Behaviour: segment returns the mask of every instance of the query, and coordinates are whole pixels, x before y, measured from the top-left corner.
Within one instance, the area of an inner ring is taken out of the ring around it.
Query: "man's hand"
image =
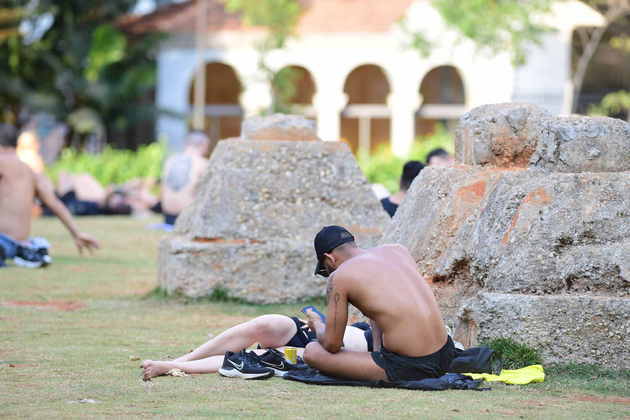
[[[318,337],[323,336],[325,329],[325,325],[319,315],[311,309],[308,309],[304,312],[307,317],[307,323],[310,329],[316,333]]]
[[[75,244],[80,254],[83,255],[83,250],[86,249],[91,254],[95,249],[99,249],[100,246],[97,240],[90,236],[79,231],[74,238]]]

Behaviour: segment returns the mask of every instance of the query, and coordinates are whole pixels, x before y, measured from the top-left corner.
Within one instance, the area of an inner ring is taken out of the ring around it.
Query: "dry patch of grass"
[[[225,328],[264,313],[296,314],[300,305],[255,306],[232,303],[195,302],[144,296],[155,287],[157,243],[164,234],[144,229],[151,222],[120,218],[97,218],[79,220],[82,229],[99,236],[104,248],[92,257],[79,257],[59,223],[54,219],[36,221],[33,233],[48,237],[54,245],[52,252],[55,262],[46,270],[0,269],[0,404],[3,417],[179,417],[334,418],[390,417],[395,418],[477,418],[481,417],[564,418],[621,418],[628,415],[629,375],[569,369],[548,370],[548,382],[520,387],[493,384],[490,392],[455,391],[429,392],[312,386],[276,379],[250,382],[209,375],[158,378],[147,384],[140,379],[139,359],[174,357],[186,352]]]

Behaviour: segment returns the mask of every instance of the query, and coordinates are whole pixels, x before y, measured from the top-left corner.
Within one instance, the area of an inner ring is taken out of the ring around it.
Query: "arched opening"
[[[432,133],[435,129],[437,124],[443,124],[446,128],[450,130],[454,129],[460,116],[465,112],[465,91],[462,79],[458,71],[455,67],[448,65],[444,65],[435,68],[428,72],[421,83],[420,92],[422,99],[422,104],[416,115],[416,135],[426,135]]]
[[[213,62],[205,64],[205,111],[204,130],[211,140],[213,145],[219,140],[231,137],[238,137],[240,133],[243,111],[240,105],[239,98],[242,90],[242,86],[234,70],[231,66],[221,63]],[[189,104],[194,104],[194,80],[189,89]]]
[[[382,69],[375,65],[363,65],[353,70],[347,77],[344,87],[344,91],[348,98],[348,104],[342,113],[341,126],[341,136],[350,146],[355,153],[368,154],[382,143],[389,143],[390,131],[390,113],[387,104],[387,99],[390,92],[390,87],[386,76]]]
[[[287,108],[282,111],[302,114],[314,118],[316,114],[312,105],[313,98],[316,91],[314,80],[310,73],[306,68],[299,66],[287,66],[278,71],[275,76],[273,82],[273,87],[280,103],[280,108]]]

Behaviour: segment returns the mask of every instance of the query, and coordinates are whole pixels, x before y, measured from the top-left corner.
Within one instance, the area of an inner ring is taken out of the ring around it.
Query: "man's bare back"
[[[455,349],[452,340],[447,336],[439,308],[430,287],[417,271],[415,262],[407,250],[402,245],[385,245],[369,249],[362,249],[357,246],[353,235],[345,228],[333,225],[324,227],[315,237],[314,244],[317,259],[316,274],[329,277],[327,293],[328,303],[326,324],[312,313],[308,313],[310,326],[316,330],[318,341],[307,345],[304,356],[306,362],[326,374],[360,380],[385,380],[393,382],[439,377],[447,371],[455,354]],[[371,319],[374,351],[370,353],[350,352],[343,349],[343,331],[348,318],[348,304],[352,304]]]
[[[23,241],[27,240],[30,232],[32,207],[33,207],[36,188],[36,178],[34,172],[27,165],[20,161],[16,154],[10,154],[0,154],[0,233],[3,233],[18,241]]]
[[[432,291],[425,279],[418,273],[415,262],[404,246],[393,244],[364,250],[362,254],[345,262],[334,272],[329,281],[334,282],[344,281],[349,303],[353,304],[365,315],[375,322],[382,332],[383,346],[393,352],[406,356],[417,357],[434,353],[445,344],[447,337],[440,311]]]
[[[31,227],[32,207],[37,196],[62,222],[71,234],[79,251],[86,249],[90,251],[99,247],[98,242],[90,236],[79,231],[75,225],[71,215],[61,201],[56,197],[52,183],[45,175],[39,175],[34,173],[31,168],[19,160],[14,147],[0,146],[0,234],[6,235],[15,241],[22,242],[27,240],[30,234]]]

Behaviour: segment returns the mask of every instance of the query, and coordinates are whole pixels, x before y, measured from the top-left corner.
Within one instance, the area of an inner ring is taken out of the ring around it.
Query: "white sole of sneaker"
[[[280,377],[284,377],[288,372],[288,371],[279,370],[274,368],[269,367],[274,371],[274,376]]]
[[[30,261],[23,259],[19,257],[14,257],[13,262],[18,266],[28,268],[37,268],[44,267],[47,265],[43,261],[35,262]]]
[[[274,375],[273,371],[262,373],[244,373],[239,371],[235,369],[227,369],[219,368],[219,374],[226,377],[236,378],[251,379],[265,379],[270,377]]]

